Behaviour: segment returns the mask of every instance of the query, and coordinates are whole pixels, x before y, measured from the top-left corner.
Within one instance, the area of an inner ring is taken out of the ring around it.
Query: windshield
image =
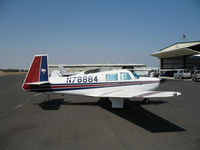
[[[133,75],[136,79],[139,79],[141,77],[135,73],[133,72],[135,71],[130,70]]]

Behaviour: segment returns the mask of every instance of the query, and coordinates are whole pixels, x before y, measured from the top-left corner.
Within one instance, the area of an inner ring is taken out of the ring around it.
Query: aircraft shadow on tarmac
[[[75,105],[82,106],[99,106],[104,109],[122,118],[127,120],[136,125],[153,133],[171,132],[175,132],[186,131],[186,130],[174,124],[143,108],[142,105],[143,105],[141,101],[131,101],[127,100],[125,104],[125,109],[115,109],[111,108],[111,102],[105,99],[101,99],[97,102],[76,102],[64,101],[64,99],[51,99],[53,100],[46,101],[39,104],[40,107],[44,110],[57,110],[59,109],[61,105],[72,105],[77,106]],[[167,102],[165,102],[160,100],[158,101],[149,101],[151,102],[147,105],[157,105],[162,104]]]

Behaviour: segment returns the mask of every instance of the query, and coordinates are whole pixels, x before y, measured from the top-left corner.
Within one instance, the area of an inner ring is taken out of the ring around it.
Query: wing
[[[182,95],[181,94],[180,92],[168,91],[134,91],[136,92],[128,91],[113,91],[113,92],[97,94],[87,94],[87,96],[100,97],[105,97],[122,98],[153,98],[166,97],[170,97]]]

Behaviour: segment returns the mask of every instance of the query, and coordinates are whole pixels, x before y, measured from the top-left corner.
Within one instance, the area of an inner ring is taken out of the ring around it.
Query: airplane
[[[58,71],[60,71],[60,74],[63,76],[67,76],[65,77],[69,76],[77,74],[78,73],[67,72],[67,70],[62,66],[64,65],[59,65],[58,67]]]
[[[35,55],[31,65],[23,83],[22,88],[26,91],[44,93],[48,94],[52,93],[64,95],[65,94],[78,95],[94,97],[101,98],[106,98],[112,102],[112,108],[124,108],[124,100],[129,99],[137,98],[142,99],[145,103],[149,103],[149,98],[167,97],[178,96],[182,94],[180,92],[170,91],[153,91],[159,86],[160,82],[160,78],[146,77],[141,77],[136,74],[132,71],[127,69],[106,71],[100,72],[94,72],[90,73],[86,72],[81,72],[77,74],[66,77],[62,76],[58,70],[53,71],[50,78],[48,72],[48,54],[43,54],[41,55]]]
[[[62,76],[66,76],[65,77],[73,75],[80,73],[81,72],[67,72],[67,70],[62,66],[64,65],[59,65],[58,68],[58,70]],[[92,68],[94,69],[89,69],[84,71],[85,74],[94,73],[94,72],[98,72],[101,70],[98,68]]]

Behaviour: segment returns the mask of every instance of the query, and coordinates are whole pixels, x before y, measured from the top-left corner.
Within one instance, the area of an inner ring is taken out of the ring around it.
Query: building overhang
[[[200,42],[186,42],[188,43],[184,42],[186,43],[177,43],[161,50],[157,52],[151,54],[151,56],[154,56],[160,58],[168,58],[182,56],[186,56],[200,54]]]
[[[150,56],[154,56],[160,58],[167,58],[180,56],[191,55],[200,54],[198,51],[196,51],[186,48],[182,48],[184,49],[178,49],[173,51],[165,52],[161,52],[163,51],[154,53]]]

